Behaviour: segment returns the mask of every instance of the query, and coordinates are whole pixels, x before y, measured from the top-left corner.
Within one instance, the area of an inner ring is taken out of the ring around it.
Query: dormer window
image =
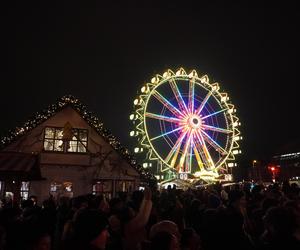
[[[71,134],[66,141],[64,135],[64,128],[51,127],[47,127],[45,128],[44,139],[44,150],[47,151],[63,152],[80,153],[86,153],[87,151],[88,131],[85,129],[70,128]]]

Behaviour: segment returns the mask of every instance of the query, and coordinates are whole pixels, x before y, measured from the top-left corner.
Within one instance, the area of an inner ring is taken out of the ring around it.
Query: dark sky
[[[0,100],[1,114],[0,135],[4,134],[10,129],[25,122],[31,115],[53,103],[60,97],[66,94],[72,94],[77,97],[102,119],[104,123],[120,140],[123,144],[130,147],[132,141],[128,134],[131,125],[128,119],[137,90],[156,73],[161,73],[168,68],[176,70],[180,65],[189,70],[194,68],[200,72],[207,73],[211,79],[220,83],[223,90],[227,91],[238,110],[244,139],[242,148],[245,159],[257,158],[276,152],[285,145],[300,142],[299,125],[298,121],[299,111],[298,95],[299,73],[298,61],[299,53],[299,26],[296,22],[299,18],[299,9],[291,5],[266,5],[261,1],[241,4],[236,1],[228,1],[220,6],[216,1],[204,1],[196,4],[192,1],[183,1],[177,4],[167,0],[162,4],[154,3],[147,5],[133,3],[104,5],[102,1],[86,1],[76,2],[52,1],[40,3],[23,2],[1,7],[1,66],[0,73],[1,89]]]

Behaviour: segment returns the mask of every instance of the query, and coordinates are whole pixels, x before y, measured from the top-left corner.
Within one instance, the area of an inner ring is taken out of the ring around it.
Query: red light
[[[271,171],[275,171],[275,167],[271,167]]]

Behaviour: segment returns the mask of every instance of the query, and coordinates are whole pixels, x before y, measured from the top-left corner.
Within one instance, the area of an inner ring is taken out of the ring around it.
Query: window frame
[[[27,200],[29,198],[30,186],[31,185],[30,181],[21,181],[20,190],[20,195],[22,200]],[[26,189],[22,189],[23,185],[23,183],[28,183],[28,188]],[[23,195],[26,194],[28,195]]]
[[[72,142],[76,142],[76,151],[68,151],[68,150],[65,152],[70,153],[85,153],[83,154],[87,153],[87,149],[85,152],[79,152],[78,149],[80,144],[86,149],[88,146],[88,129],[72,128],[72,130],[76,130],[78,139],[81,136],[79,136],[81,131],[87,132],[86,133],[86,140],[69,140],[70,144]],[[82,144],[85,143],[86,143],[86,145]]]
[[[55,141],[62,141],[62,139],[58,139],[54,138],[56,137],[57,130],[63,130],[63,127],[53,126],[46,126],[44,127],[43,136],[43,151],[49,153],[62,153],[81,154],[87,154],[88,152],[87,147],[88,149],[89,133],[89,129],[85,128],[72,128],[72,130],[76,130],[78,138],[81,131],[87,132],[86,133],[86,140],[82,141],[83,140],[69,140],[69,142],[76,142],[76,151],[69,151],[62,148],[62,150],[55,150],[54,145],[55,147]],[[47,138],[46,135],[46,129],[53,129],[55,130],[53,138]],[[49,150],[45,149],[45,143],[47,140],[53,142],[52,149],[53,150]],[[80,144],[84,147],[86,151],[84,152],[78,152],[78,149]],[[86,145],[82,144],[85,143],[86,143]]]

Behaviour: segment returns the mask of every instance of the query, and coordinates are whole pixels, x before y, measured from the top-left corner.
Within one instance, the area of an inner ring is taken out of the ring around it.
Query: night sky
[[[206,1],[196,5],[191,1],[155,3],[144,5],[135,3],[103,5],[103,1],[83,1],[79,4],[74,2],[52,1],[42,4],[23,0],[22,3],[1,7],[1,66],[0,70],[1,92],[0,104],[1,112],[0,134],[4,135],[8,130],[23,124],[31,115],[53,103],[60,97],[66,94],[71,94],[78,98],[103,121],[105,125],[126,146],[131,147],[134,141],[129,136],[130,125],[129,117],[138,89],[156,73],[162,73],[169,68],[175,70],[182,66],[187,70],[195,69],[199,72],[209,74],[211,81],[218,81],[224,91],[228,92],[232,102],[236,105],[242,125],[243,140],[242,149],[244,159],[254,159],[264,157],[289,148],[293,149],[300,144],[299,121],[299,69],[298,65],[299,49],[298,26],[299,10],[296,6],[264,5],[261,0],[256,3],[237,3],[233,0],[219,6],[216,1]]]

